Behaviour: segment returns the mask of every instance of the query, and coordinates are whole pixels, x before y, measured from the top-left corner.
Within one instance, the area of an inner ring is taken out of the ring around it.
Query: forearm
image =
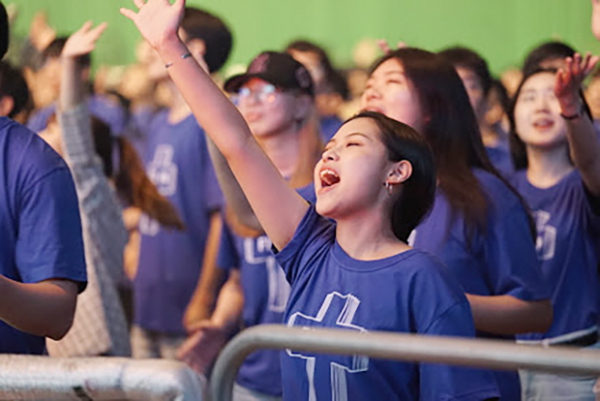
[[[257,218],[234,175],[231,170],[227,161],[210,138],[208,138],[208,147],[212,163],[214,167],[216,176],[227,203],[234,213],[239,222],[248,227],[263,234],[262,228]]]
[[[509,295],[489,296],[483,296],[468,294],[467,295],[471,308],[476,329],[485,332],[502,335],[509,335],[532,332],[543,332],[547,331],[551,324],[553,311],[550,301],[545,300],[541,301],[523,301]]]
[[[223,285],[218,297],[216,306],[211,319],[214,324],[221,328],[227,333],[232,333],[239,325],[242,314],[244,301],[243,292],[240,284],[239,271],[237,270],[232,270],[230,277],[227,282]]]
[[[198,284],[186,311],[186,326],[193,325],[193,323],[203,320],[208,319],[215,303],[219,284],[223,276],[222,272],[217,266],[216,262],[222,227],[222,220],[219,213],[216,212],[211,215],[209,233],[205,247],[204,260]]]
[[[570,150],[571,158],[574,164],[578,169],[586,186],[592,194],[600,196],[600,158],[597,157],[600,155],[600,144],[598,140],[598,136],[591,120],[587,115],[584,114],[579,117],[571,120],[566,120],[567,130],[567,136]]]
[[[77,292],[77,284],[64,280],[50,280],[37,283],[20,283],[0,275],[0,319],[21,331],[35,335],[49,337],[55,340],[62,338],[70,329],[75,311]]]

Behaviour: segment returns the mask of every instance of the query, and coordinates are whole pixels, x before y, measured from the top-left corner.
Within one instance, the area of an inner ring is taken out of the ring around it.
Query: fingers
[[[144,0],[133,0],[133,1],[135,5],[138,9],[138,10],[142,8],[142,6],[146,5]]]
[[[134,20],[136,15],[137,15],[134,11],[124,8],[120,8],[120,10],[119,10],[121,14],[133,21]]]
[[[386,40],[382,39],[381,39],[377,41],[377,44],[384,54],[388,54],[391,53],[391,49],[388,44]]]
[[[95,28],[88,33],[94,38],[94,40],[98,39],[108,26],[107,22],[104,22],[100,24]]]

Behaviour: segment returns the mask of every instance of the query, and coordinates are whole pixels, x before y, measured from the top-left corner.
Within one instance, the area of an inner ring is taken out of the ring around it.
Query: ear
[[[197,57],[203,58],[206,52],[206,45],[203,39],[196,38],[192,39],[187,42],[187,46],[189,50],[195,58],[199,58]]]
[[[0,99],[0,116],[6,117],[10,116],[9,115],[12,111],[14,107],[14,99],[10,96],[2,96]]]
[[[405,160],[401,160],[401,161],[394,163],[391,170],[388,175],[387,180],[386,178],[385,182],[389,182],[392,185],[396,185],[400,184],[408,179],[412,174],[412,165],[409,161]]]

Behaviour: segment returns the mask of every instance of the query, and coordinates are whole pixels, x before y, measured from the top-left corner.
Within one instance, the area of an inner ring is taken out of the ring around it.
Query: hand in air
[[[556,81],[554,89],[555,94],[561,105],[563,114],[570,115],[578,114],[580,101],[579,94],[583,80],[590,74],[599,60],[599,56],[592,56],[588,53],[583,57],[577,53],[572,57],[565,58],[565,66],[559,69],[556,76]]]
[[[381,39],[377,41],[377,43],[379,47],[385,55],[389,54],[395,50],[403,48],[408,47],[406,43],[402,41],[400,41],[396,44],[396,48],[394,49],[391,48],[386,40],[382,39]]]
[[[80,29],[71,35],[66,42],[62,52],[62,57],[75,57],[91,53],[94,49],[97,41],[107,27],[107,23],[100,23],[97,27],[92,29],[93,25],[91,21],[86,21]]]
[[[178,28],[182,18],[185,5],[185,0],[177,0],[172,4],[167,0],[132,0],[139,11],[136,12],[122,7],[120,11],[123,15],[132,20],[144,38],[152,47],[157,48],[167,39],[177,37]]]
[[[592,7],[591,28],[593,34],[599,41],[600,39],[600,0],[591,0]]]

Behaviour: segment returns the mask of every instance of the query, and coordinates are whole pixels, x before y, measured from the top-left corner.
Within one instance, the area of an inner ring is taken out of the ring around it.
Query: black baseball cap
[[[225,91],[232,93],[238,92],[241,87],[248,81],[253,78],[259,78],[268,82],[279,88],[291,90],[298,90],[314,97],[314,89],[312,80],[308,71],[304,66],[288,54],[278,52],[268,51],[260,54],[251,62],[246,73],[237,75],[232,77],[225,82],[224,87]]]

